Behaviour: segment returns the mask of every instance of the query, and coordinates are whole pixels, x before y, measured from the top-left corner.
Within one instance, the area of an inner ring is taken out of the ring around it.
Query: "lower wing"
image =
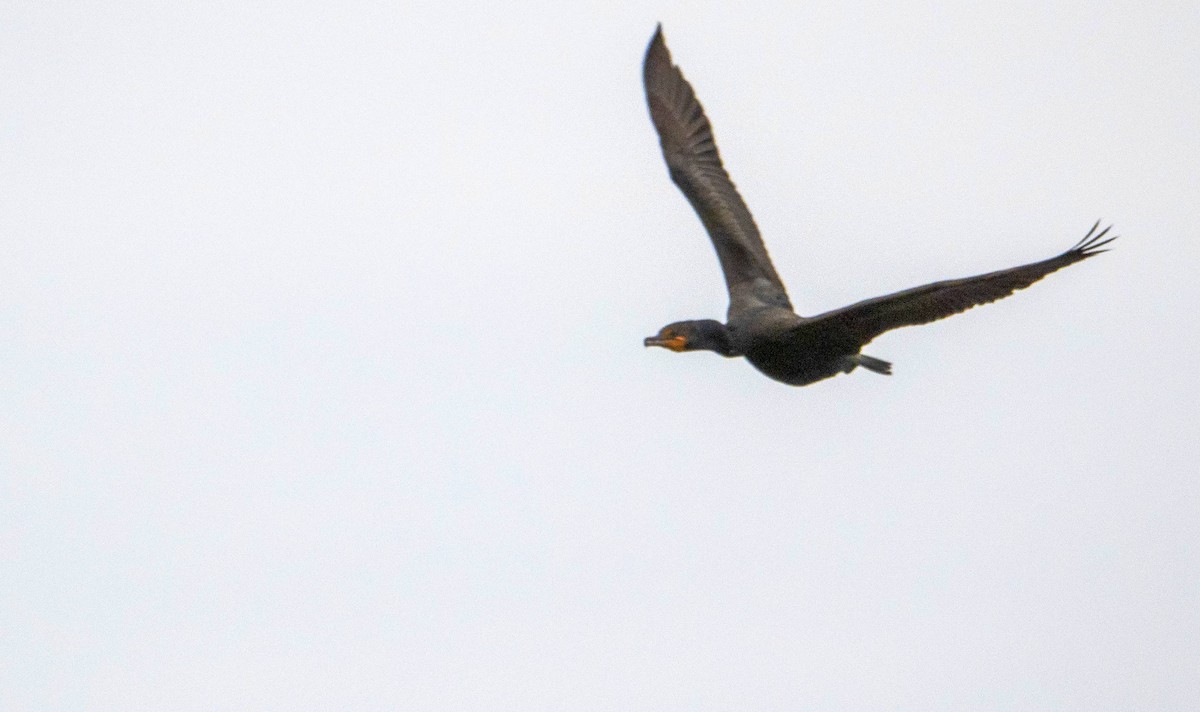
[[[961,279],[942,281],[867,300],[813,317],[809,324],[815,321],[837,322],[840,328],[848,330],[864,345],[884,332],[901,327],[924,324],[960,313],[975,306],[994,302],[1029,286],[1051,273],[1105,251],[1104,247],[1117,236],[1105,238],[1111,226],[1098,232],[1099,220],[1083,239],[1064,253],[1048,259],[1008,269]]]

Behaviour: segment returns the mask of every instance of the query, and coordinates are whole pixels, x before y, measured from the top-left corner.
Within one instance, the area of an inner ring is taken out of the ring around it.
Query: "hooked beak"
[[[663,338],[657,335],[652,337],[648,337],[644,339],[644,346],[648,347],[653,346],[657,346],[669,349],[676,352],[681,352],[685,350],[687,340],[685,336],[679,335],[669,338]]]

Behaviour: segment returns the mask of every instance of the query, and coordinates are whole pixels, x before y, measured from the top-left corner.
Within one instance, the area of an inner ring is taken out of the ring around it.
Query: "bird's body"
[[[885,331],[905,326],[928,323],[1004,297],[1035,282],[1054,271],[1102,252],[1108,228],[1097,233],[1098,222],[1083,240],[1064,253],[1042,261],[964,279],[947,280],[872,299],[809,318],[797,315],[773,266],[751,214],[722,165],[710,125],[690,85],[672,62],[659,27],[649,45],[643,67],[646,98],[671,178],[689,200],[709,234],[723,269],[730,300],[725,324],[711,319],[674,322],[645,340],[646,346],[661,346],[674,351],[710,350],[728,357],[743,356],[763,374],[789,385],[802,386],[862,367],[884,375],[892,372],[889,362],[861,354],[861,348]]]
[[[858,363],[855,358],[861,347],[850,332],[833,323],[811,325],[807,320],[793,315],[790,326],[780,315],[772,318],[772,328],[766,329],[759,327],[743,346],[745,358],[760,371],[774,379],[790,385],[806,385],[853,369]]]

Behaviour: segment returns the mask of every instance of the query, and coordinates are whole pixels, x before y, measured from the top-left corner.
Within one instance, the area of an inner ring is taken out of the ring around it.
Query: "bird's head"
[[[709,350],[728,357],[738,355],[732,345],[728,330],[724,325],[713,319],[675,322],[664,327],[654,336],[644,339],[644,346],[658,346],[678,352],[701,350]]]

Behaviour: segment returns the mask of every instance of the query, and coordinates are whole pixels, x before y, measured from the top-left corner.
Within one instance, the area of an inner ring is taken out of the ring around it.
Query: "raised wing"
[[[765,304],[791,309],[784,286],[775,271],[751,214],[722,165],[709,122],[691,87],[671,60],[660,25],[651,40],[644,59],[643,76],[648,105],[671,177],[693,206],[709,234],[719,258],[731,298],[731,310]]]
[[[942,281],[861,302],[814,317],[806,322],[810,327],[822,322],[847,330],[863,345],[886,331],[902,327],[927,323],[960,313],[975,306],[993,302],[1031,285],[1051,273],[1105,251],[1103,247],[1117,237],[1105,237],[1111,226],[1097,233],[1098,221],[1083,239],[1064,253],[1046,260],[1004,270],[962,279]]]

